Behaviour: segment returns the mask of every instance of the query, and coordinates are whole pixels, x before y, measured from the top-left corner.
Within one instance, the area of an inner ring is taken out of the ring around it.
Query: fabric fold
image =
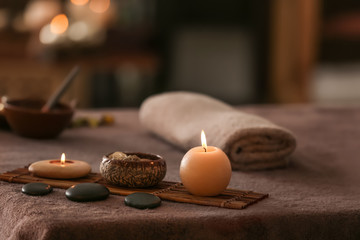
[[[288,156],[295,150],[296,144],[295,138],[290,131],[256,115],[248,114],[238,110],[216,99],[202,94],[187,92],[171,92],[152,96],[145,100],[140,108],[139,116],[141,124],[148,130],[152,132],[171,143],[187,150],[193,147],[201,145],[200,138],[200,133],[202,129],[205,131],[208,144],[222,149],[228,156],[231,162],[233,170],[259,170],[272,168],[285,167],[288,163]]]

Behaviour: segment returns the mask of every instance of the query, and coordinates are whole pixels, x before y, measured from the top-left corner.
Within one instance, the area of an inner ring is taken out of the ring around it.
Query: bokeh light
[[[108,10],[108,9],[110,5],[110,0],[91,0],[89,6],[89,7],[93,12],[98,13],[103,13]]]
[[[56,16],[52,19],[52,20],[50,24],[50,29],[52,33],[57,34],[61,34],[65,32],[67,30],[68,26],[68,19],[65,14],[60,14]]]
[[[88,36],[89,32],[89,28],[87,24],[85,22],[82,21],[76,22],[70,25],[68,32],[68,38],[74,41],[81,41],[85,40]]]
[[[53,44],[57,39],[59,35],[58,34],[54,34],[51,30],[50,24],[46,24],[48,25],[43,26],[40,31],[39,35],[39,39],[41,43],[46,44]]]
[[[81,6],[87,4],[88,2],[88,0],[71,0],[71,4],[72,3],[75,5]]]
[[[38,30],[43,26],[49,22],[54,16],[60,13],[61,13],[61,5],[59,1],[27,1],[28,3],[26,6],[23,16],[23,20],[28,29],[34,29]],[[13,1],[16,2],[18,1]]]

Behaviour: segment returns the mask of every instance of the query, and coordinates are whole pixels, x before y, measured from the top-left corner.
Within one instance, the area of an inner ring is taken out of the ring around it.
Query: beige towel
[[[296,141],[294,137],[288,130],[278,126],[263,118],[253,115],[241,112],[222,102],[208,96],[196,93],[182,92],[173,92],[152,96],[144,101],[140,109],[140,120],[143,126],[150,131],[185,150],[201,145],[200,133],[202,129],[205,131],[208,145],[219,147],[227,154],[231,162],[233,170],[259,170],[286,166],[288,161],[287,157],[294,151],[296,145]]]

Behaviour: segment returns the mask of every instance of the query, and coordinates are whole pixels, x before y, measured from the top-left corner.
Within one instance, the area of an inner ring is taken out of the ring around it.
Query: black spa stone
[[[28,183],[22,186],[22,192],[29,195],[38,196],[49,194],[53,189],[50,185],[43,183]]]
[[[138,192],[129,195],[125,197],[125,205],[136,208],[140,209],[153,208],[159,207],[161,203],[161,199],[158,197],[152,194],[146,193]]]
[[[102,200],[106,199],[109,195],[109,190],[104,186],[100,184],[96,183],[79,183],[81,184],[74,185],[66,190],[65,194],[68,199],[74,201],[80,202],[95,201]]]

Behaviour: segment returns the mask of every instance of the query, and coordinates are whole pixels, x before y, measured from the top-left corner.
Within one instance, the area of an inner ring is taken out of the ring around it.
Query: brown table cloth
[[[345,108],[304,106],[250,106],[239,108],[244,111],[262,116],[293,131],[298,140],[298,146],[287,168],[268,171],[245,172],[233,171],[230,187],[271,194],[269,198],[262,201],[243,210],[235,210],[164,201],[160,207],[150,210],[140,210],[124,206],[124,197],[112,195],[105,201],[78,203],[67,200],[62,189],[54,189],[53,193],[40,197],[28,196],[21,193],[22,184],[12,184],[0,181],[0,239],[193,239],[360,239],[360,107]],[[7,131],[0,131],[0,171],[3,172],[24,166],[35,161],[59,157],[62,152],[66,153],[68,158],[88,161],[93,166],[93,171],[98,172],[102,155],[116,150],[139,151],[160,154],[167,160],[168,170],[165,180],[180,181],[178,171],[183,151],[146,132],[139,124],[137,110],[101,110],[100,113],[111,112],[116,116],[116,125],[109,127],[68,129],[59,138],[52,140],[38,140],[22,138]],[[94,111],[81,113],[94,114]]]

